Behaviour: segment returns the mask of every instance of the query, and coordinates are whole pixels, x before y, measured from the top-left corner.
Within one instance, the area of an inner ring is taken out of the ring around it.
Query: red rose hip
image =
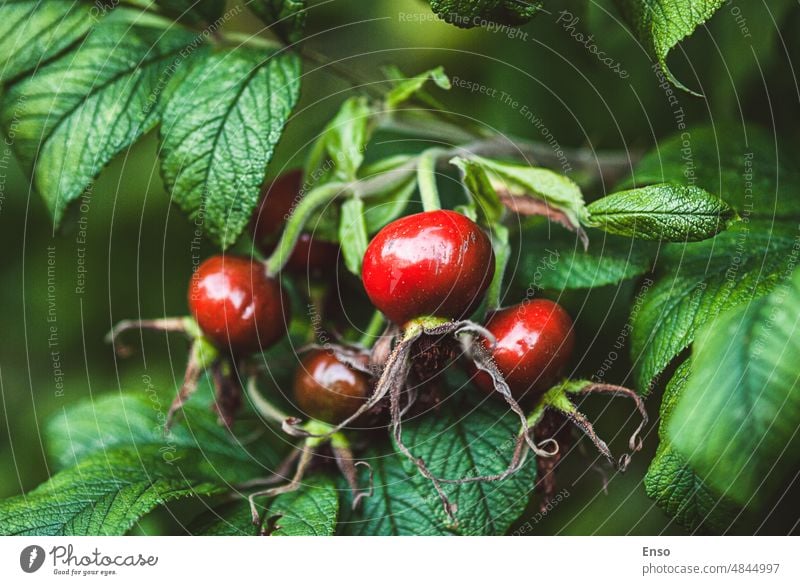
[[[392,321],[402,326],[416,317],[433,316],[454,319],[465,317],[479,305],[494,275],[494,256],[490,240],[479,226],[463,215],[449,210],[437,210],[406,216],[387,225],[371,241],[365,253],[362,271],[363,284],[372,303]]]
[[[267,276],[264,265],[251,259],[230,255],[216,255],[204,261],[193,275],[188,294],[190,310],[205,336],[220,349],[229,351],[235,355],[245,355],[266,349],[282,338],[285,333],[289,316],[289,303],[277,280]]]
[[[259,205],[252,219],[250,228],[254,241],[263,254],[268,255],[274,251],[288,217],[302,196],[303,176],[301,170],[292,170],[281,175],[265,188]],[[338,244],[319,240],[307,233],[302,233],[284,269],[294,274],[302,275],[309,274],[317,276],[332,272],[337,265],[339,250]]]
[[[294,394],[297,406],[307,416],[327,423],[338,424],[354,414],[368,398],[370,393],[369,377],[363,372],[357,370],[344,363],[326,351],[315,351],[303,359],[295,375]]]
[[[558,304],[545,299],[537,299],[496,311],[489,318],[485,326],[496,338],[496,344],[490,353],[508,384],[513,396],[518,400],[526,396],[538,396],[557,382],[571,357],[574,346],[573,322],[565,310]],[[476,384],[489,393],[494,390],[491,378],[485,372],[478,372],[475,377]],[[490,350],[490,342],[484,341],[484,346]]]

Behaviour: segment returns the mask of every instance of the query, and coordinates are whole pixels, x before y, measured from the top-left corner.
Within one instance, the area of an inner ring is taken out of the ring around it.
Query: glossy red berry
[[[311,353],[303,359],[295,375],[294,390],[296,405],[306,415],[312,418],[333,424],[341,422],[354,414],[368,398],[370,393],[370,384],[368,375],[347,365],[328,352],[320,350]]]
[[[498,368],[505,378],[515,398],[520,400],[524,396],[536,396],[546,391],[558,381],[571,357],[574,347],[573,322],[567,312],[558,304],[545,299],[537,299],[496,311],[490,317],[485,326],[496,338],[496,344],[491,353]],[[487,374],[480,372],[475,377],[476,383],[487,392],[493,391],[492,381]],[[484,340],[484,345],[489,350],[490,343]]]
[[[303,176],[301,170],[292,170],[280,176],[264,188],[261,200],[251,222],[251,231],[255,243],[265,255],[271,254],[275,248],[287,219],[302,196]],[[307,233],[302,233],[290,257],[285,266],[285,270],[298,275],[310,274],[317,277],[335,271],[340,250],[337,244],[320,240]]]
[[[446,210],[437,210],[404,217],[385,226],[370,243],[364,257],[362,276],[366,291],[373,304],[391,320],[400,325],[420,316],[434,316],[455,319],[467,316],[481,301],[494,275],[494,256],[489,238],[476,224],[462,214]]]
[[[229,255],[216,255],[204,261],[193,275],[188,294],[190,310],[205,336],[220,349],[228,350],[235,355],[245,355],[266,349],[281,339],[286,332],[289,315],[289,303],[277,280],[268,277],[263,264],[247,258]]]

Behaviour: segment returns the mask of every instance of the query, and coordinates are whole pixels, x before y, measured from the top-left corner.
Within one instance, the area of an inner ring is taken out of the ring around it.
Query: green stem
[[[288,260],[305,225],[315,211],[343,194],[346,188],[346,184],[338,182],[332,182],[320,186],[312,190],[299,200],[289,218],[278,245],[266,262],[266,268],[268,275],[273,276],[280,272]]]
[[[376,310],[373,315],[366,329],[361,336],[358,342],[359,345],[365,348],[371,348],[381,334],[385,324],[385,319],[381,312]]]
[[[437,159],[444,152],[440,149],[435,148],[424,151],[418,160],[417,171],[417,179],[422,205],[424,211],[433,211],[441,209],[441,206],[436,179],[436,169]]]

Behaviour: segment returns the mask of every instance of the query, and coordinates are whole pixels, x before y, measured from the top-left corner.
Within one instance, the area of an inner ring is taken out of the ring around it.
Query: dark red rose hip
[[[295,375],[294,392],[297,407],[307,416],[327,423],[336,424],[343,421],[354,414],[369,397],[370,390],[369,375],[357,370],[344,363],[328,352],[320,350],[309,354],[301,363]]]

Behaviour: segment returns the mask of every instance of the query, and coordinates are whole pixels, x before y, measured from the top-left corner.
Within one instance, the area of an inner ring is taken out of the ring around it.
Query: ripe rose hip
[[[462,214],[446,210],[437,210],[404,217],[385,226],[370,243],[364,257],[362,276],[366,291],[372,303],[392,321],[402,326],[416,317],[431,316],[458,319],[467,315],[479,305],[494,275],[494,256],[489,238],[476,224]]]
[[[364,373],[355,369],[344,363],[326,351],[319,350],[308,355],[301,363],[295,375],[294,392],[296,403],[303,413],[312,418],[333,424],[341,422],[353,415],[368,398],[370,393],[369,377]]]
[[[285,333],[289,317],[289,303],[277,280],[268,277],[263,264],[247,258],[230,255],[215,255],[202,263],[192,278],[188,294],[190,310],[205,336],[220,349],[228,349],[235,355],[245,355],[266,349],[282,338]]]
[[[265,188],[260,202],[251,222],[251,231],[254,241],[264,255],[268,255],[273,252],[278,242],[287,218],[301,196],[303,184],[303,176],[301,170],[292,170],[281,175]],[[285,270],[298,275],[310,274],[320,276],[334,271],[338,262],[339,248],[337,244],[316,239],[307,233],[302,233],[290,257],[285,266]]]
[[[573,352],[574,344],[573,321],[559,304],[543,299],[537,299],[496,311],[489,318],[485,326],[496,338],[496,344],[490,353],[509,386],[514,397],[518,400],[525,396],[536,396],[546,391],[558,381]],[[485,391],[492,392],[494,388],[490,377],[485,372],[477,372],[475,382]],[[484,346],[490,350],[490,343],[484,339]]]

